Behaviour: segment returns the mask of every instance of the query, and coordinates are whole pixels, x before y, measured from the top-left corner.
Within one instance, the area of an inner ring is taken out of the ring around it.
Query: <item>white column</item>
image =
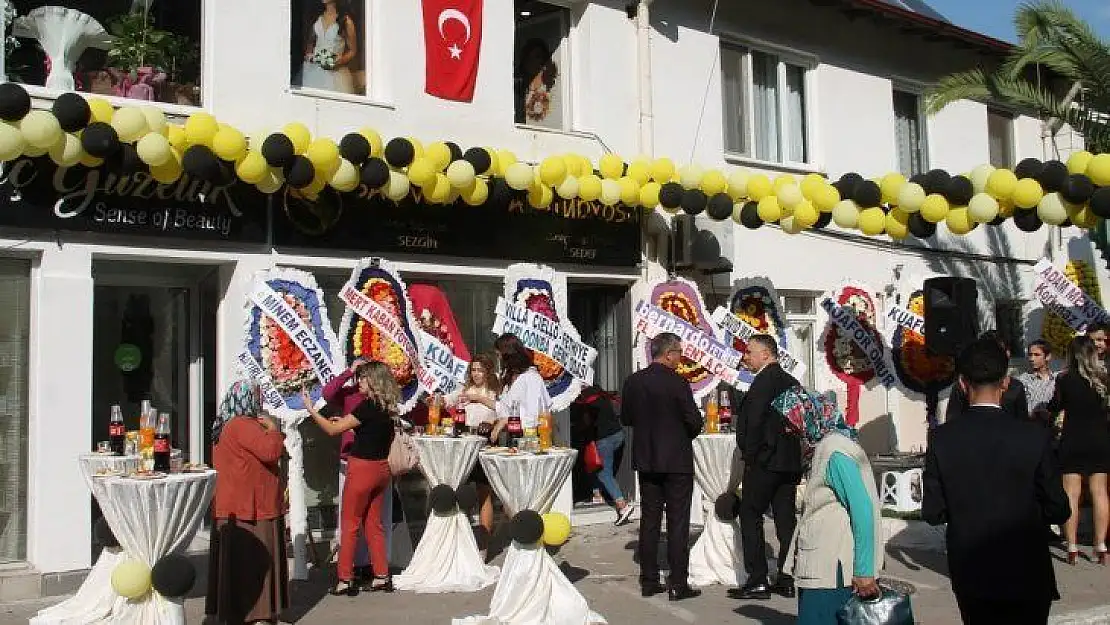
[[[91,252],[82,246],[67,245],[63,247],[47,246],[32,270],[30,365],[30,400],[28,512],[28,560],[42,573],[61,572],[90,567],[91,521],[90,494],[78,467],[78,456],[92,450],[92,415],[93,285]]]

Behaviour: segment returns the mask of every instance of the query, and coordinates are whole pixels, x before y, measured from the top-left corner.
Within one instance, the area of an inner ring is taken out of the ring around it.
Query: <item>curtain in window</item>
[[[735,48],[721,47],[721,54],[723,109],[723,119],[725,150],[730,153],[748,155],[749,151],[746,139],[744,109],[743,64],[744,50]]]
[[[786,112],[785,161],[801,163],[806,162],[807,158],[805,108],[805,71],[802,67],[786,64],[786,83],[785,106]]]
[[[920,113],[917,95],[899,91],[894,91],[893,98],[896,126],[896,144],[898,160],[898,166],[901,173],[908,176],[923,172],[925,168],[924,157],[922,147],[922,133]]]
[[[751,54],[752,68],[755,151],[754,157],[763,160],[777,162],[781,159],[779,118],[777,57],[754,51]]]
[[[0,259],[0,308],[5,312],[0,317],[0,562],[15,562],[26,560],[26,509],[28,458],[28,368],[30,293],[30,262],[13,259]]]
[[[988,126],[989,160],[991,165],[1001,168],[1013,166],[1013,143],[1012,126],[1013,118],[1009,115],[998,111],[988,110]]]

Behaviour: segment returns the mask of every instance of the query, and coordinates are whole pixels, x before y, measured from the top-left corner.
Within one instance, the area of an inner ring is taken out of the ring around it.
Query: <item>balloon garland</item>
[[[121,173],[145,171],[160,184],[172,184],[183,176],[220,185],[239,179],[269,195],[287,187],[312,200],[328,186],[343,194],[364,187],[398,201],[417,186],[428,203],[482,205],[502,186],[525,193],[531,206],[545,208],[558,198],[592,201],[706,215],[718,222],[729,218],[750,230],[774,223],[789,235],[832,224],[870,236],[887,235],[894,239],[932,237],[942,221],[951,234],[964,235],[984,224],[997,226],[1010,219],[1021,230],[1032,233],[1043,225],[1093,227],[1110,216],[1110,153],[1096,155],[1081,150],[1064,162],[1024,159],[1013,170],[983,165],[957,176],[940,169],[908,178],[895,172],[870,180],[853,171],[831,183],[819,174],[769,176],[737,169],[727,173],[693,164],[678,168],[671,159],[641,157],[627,163],[615,154],[602,155],[597,164],[578,154],[550,155],[536,165],[520,162],[511,151],[479,147],[463,150],[451,141],[424,144],[413,138],[396,137],[386,142],[375,130],[364,128],[340,138],[313,137],[305,125],[293,121],[274,133],[249,137],[205,112],[194,113],[181,125],[168,123],[160,109],[152,106],[127,106],[117,109],[103,99],[71,93],[60,94],[50,110],[33,110],[28,92],[17,83],[0,83],[0,161],[46,156],[60,166],[108,167]]]

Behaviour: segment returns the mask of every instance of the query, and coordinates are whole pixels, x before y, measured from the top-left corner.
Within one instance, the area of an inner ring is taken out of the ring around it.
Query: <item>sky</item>
[[[1015,40],[1012,18],[1016,8],[1023,3],[1018,0],[926,0],[926,2],[953,23],[962,27],[1011,42]],[[1088,21],[1103,38],[1110,41],[1110,0],[1064,0],[1064,4],[1068,6],[1082,18]]]

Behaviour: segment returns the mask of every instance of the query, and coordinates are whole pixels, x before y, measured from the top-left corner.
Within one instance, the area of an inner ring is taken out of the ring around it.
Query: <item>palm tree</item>
[[[1110,152],[1110,45],[1060,1],[1042,0],[1020,6],[1014,19],[1019,41],[995,72],[987,74],[982,68],[952,74],[940,80],[927,96],[927,110],[932,114],[959,100],[969,99],[1002,103],[1029,112],[1048,122],[1055,133],[1065,123],[1084,137],[1088,151]],[[1067,84],[1059,89],[1061,81]]]

